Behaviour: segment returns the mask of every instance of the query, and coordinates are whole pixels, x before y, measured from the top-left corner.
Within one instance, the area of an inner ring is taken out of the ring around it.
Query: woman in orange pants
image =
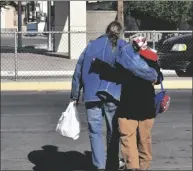
[[[118,119],[120,135],[121,148],[122,154],[125,164],[126,169],[133,170],[146,170],[150,169],[151,165],[152,157],[152,146],[151,133],[154,122],[155,115],[156,111],[155,106],[155,92],[154,85],[149,81],[144,80],[134,75],[128,71],[122,68],[122,74],[125,79],[122,85],[122,91],[117,113],[118,113]],[[150,49],[146,47],[146,40],[143,38],[137,38],[134,42],[134,48],[138,51],[142,58],[147,62],[149,66],[153,68],[158,72],[158,76],[157,80],[159,80],[154,84],[159,84],[160,77],[164,78],[161,72],[160,73],[160,68],[157,62],[157,54]]]

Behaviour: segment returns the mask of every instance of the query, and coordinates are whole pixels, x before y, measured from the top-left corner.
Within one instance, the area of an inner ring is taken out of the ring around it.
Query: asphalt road
[[[1,170],[32,170],[32,168],[37,171],[69,171],[75,169],[83,169],[90,161],[90,153],[84,151],[90,151],[90,148],[87,129],[87,124],[84,106],[81,102],[79,109],[82,127],[82,131],[79,139],[75,141],[61,136],[55,131],[56,124],[61,114],[65,109],[69,101],[69,92],[2,92],[1,109]],[[153,161],[152,170],[192,170],[192,92],[187,90],[183,91],[171,90],[169,93],[172,99],[171,105],[169,111],[157,117],[152,134],[153,134]]]

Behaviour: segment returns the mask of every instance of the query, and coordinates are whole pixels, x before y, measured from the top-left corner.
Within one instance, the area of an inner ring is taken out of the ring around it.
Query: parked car
[[[185,34],[183,35],[177,36],[169,38],[165,40],[162,40],[158,47],[159,62],[162,69],[175,70],[177,75],[180,76],[193,76],[193,34]]]

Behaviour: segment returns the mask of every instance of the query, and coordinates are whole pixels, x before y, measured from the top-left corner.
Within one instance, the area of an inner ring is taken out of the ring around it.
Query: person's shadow
[[[83,154],[79,152],[75,151],[64,152],[60,152],[58,151],[58,147],[50,145],[46,145],[41,148],[44,150],[39,150],[30,152],[28,155],[28,160],[35,165],[33,168],[34,171],[66,171],[85,170],[90,170],[93,168],[91,156],[91,152],[87,151]]]

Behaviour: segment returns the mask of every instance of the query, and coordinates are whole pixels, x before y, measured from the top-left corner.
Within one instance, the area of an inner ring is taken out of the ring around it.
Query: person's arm
[[[155,67],[154,67],[158,74],[157,80],[158,81],[153,84],[157,85],[160,84],[162,80],[163,82],[164,79],[162,71],[161,73],[160,67],[158,63],[159,62],[155,62],[154,66],[155,64]]]
[[[132,72],[134,75],[146,80],[153,82],[157,81],[157,77],[158,75],[154,68],[149,67],[145,60],[141,58],[139,54],[136,52],[134,52],[134,50],[131,45],[126,45],[126,46],[122,48],[121,53],[118,57],[117,59],[117,63],[118,63],[124,67],[126,69]]]
[[[94,72],[98,74],[99,74],[100,79],[103,80],[109,81],[112,82],[116,82],[116,84],[119,80],[117,79],[119,78],[117,74],[118,74],[117,69],[113,66],[108,63],[97,58],[93,58],[92,66],[93,72]]]
[[[89,44],[84,50],[81,54],[76,65],[76,66],[72,79],[72,83],[71,94],[70,96],[71,100],[75,100],[77,101],[79,100],[80,92],[83,86],[82,81],[82,77],[81,79],[82,73],[82,69],[83,63],[85,56],[86,51],[88,47],[90,44],[89,42]]]

